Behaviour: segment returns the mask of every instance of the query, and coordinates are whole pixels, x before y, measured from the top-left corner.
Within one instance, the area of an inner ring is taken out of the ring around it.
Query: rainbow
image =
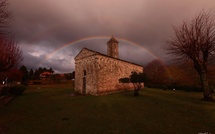
[[[81,38],[77,40],[64,44],[60,47],[55,50],[51,53],[47,55],[44,61],[48,60],[50,58],[58,52],[72,45],[86,41],[98,39],[108,39],[106,40],[110,39],[110,36],[90,36],[92,37]],[[134,42],[131,41],[127,39],[117,37],[117,40],[120,41],[130,44],[134,46],[136,46],[142,49],[151,55],[154,59],[159,60],[166,71],[168,75],[170,75],[169,72],[169,70],[165,65],[160,59],[160,58],[148,50],[143,46]]]
[[[77,40],[64,44],[60,47],[53,51],[53,52],[46,56],[45,60],[47,60],[59,51],[60,51],[65,48],[69,46],[74,45],[78,43],[79,43],[90,40],[101,39],[108,39],[106,40],[110,39],[110,36],[90,36],[92,37],[81,38]],[[118,38],[117,36],[117,40],[120,41],[122,41],[130,44],[141,48],[142,49],[143,49],[152,56],[156,59],[159,59],[156,55],[151,52],[144,47],[136,43],[129,40],[122,38]]]

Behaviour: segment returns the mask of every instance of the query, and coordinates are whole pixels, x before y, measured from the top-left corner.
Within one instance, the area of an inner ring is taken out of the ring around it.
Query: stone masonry
[[[85,48],[83,48],[80,52],[75,58],[75,91],[84,94],[98,95],[103,94],[121,91],[127,89],[132,89],[133,87],[132,83],[128,84],[119,83],[119,79],[121,78],[128,77],[130,76],[132,71],[141,72],[143,72],[143,67],[139,65],[122,60],[118,59],[118,42],[113,36],[108,42],[108,47],[112,47],[113,48],[108,48],[108,55],[105,55],[95,51]],[[115,43],[113,44],[110,43]]]

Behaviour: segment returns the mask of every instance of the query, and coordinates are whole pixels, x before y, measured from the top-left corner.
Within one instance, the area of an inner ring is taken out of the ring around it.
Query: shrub
[[[128,78],[120,78],[119,81],[121,83],[129,83],[130,81],[130,79]]]
[[[150,88],[157,88],[166,90],[167,88],[167,86],[166,85],[158,84],[147,84],[147,87]]]
[[[1,88],[0,93],[1,96],[10,95],[9,91],[10,87],[5,86]]]
[[[169,84],[168,89],[173,90],[171,89],[181,90],[189,92],[193,91],[194,92],[202,92],[203,91],[202,88],[193,86],[185,85],[170,85]]]
[[[152,88],[158,88],[166,90],[167,89],[171,90],[175,89],[176,90],[180,90],[188,92],[194,91],[192,92],[202,92],[203,91],[202,88],[193,86],[185,85],[166,85],[152,84],[148,84],[147,87]]]
[[[26,88],[26,86],[22,85],[17,85],[15,86],[11,86],[9,90],[10,94],[15,95],[22,95]]]
[[[35,81],[34,80],[33,85],[39,85],[43,83],[39,81]]]

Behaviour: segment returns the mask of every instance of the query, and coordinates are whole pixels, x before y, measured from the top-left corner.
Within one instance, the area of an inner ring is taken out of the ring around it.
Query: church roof
[[[110,40],[109,39],[108,43],[114,42],[119,43],[114,37],[113,35]]]
[[[95,54],[93,55],[97,54],[95,55],[101,55],[105,57],[111,58],[117,60],[125,62],[139,66],[143,67],[144,66],[134,63],[124,60],[112,57],[98,52],[87,48],[83,48],[75,58],[75,60],[77,56],[84,50],[90,51],[91,52]]]

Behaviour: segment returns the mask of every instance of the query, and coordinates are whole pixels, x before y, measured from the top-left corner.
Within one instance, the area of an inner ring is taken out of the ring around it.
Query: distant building
[[[40,74],[40,79],[45,80],[49,79],[51,76],[52,75],[54,74],[49,72],[48,72],[44,72]]]
[[[119,83],[119,79],[121,78],[128,77],[130,76],[132,71],[141,72],[143,72],[143,67],[139,65],[126,61],[119,59],[118,58],[119,54],[118,49],[118,43],[119,43],[113,36],[107,43],[107,55],[91,50],[87,48],[83,48],[75,58],[75,91],[83,94],[87,94],[96,95],[109,93],[121,91],[126,89],[130,89],[133,88],[133,84],[127,84]]]

